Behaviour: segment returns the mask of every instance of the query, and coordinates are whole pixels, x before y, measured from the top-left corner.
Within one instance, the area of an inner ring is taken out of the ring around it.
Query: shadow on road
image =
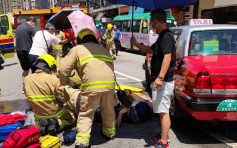
[[[186,117],[188,118],[178,118],[172,119],[172,127],[171,127],[177,138],[181,143],[190,144],[220,144],[224,143],[211,136],[216,134],[231,138],[232,139],[236,142],[237,134],[237,129],[236,124],[237,122],[222,122],[221,121],[219,125],[214,125],[210,122],[204,121],[195,120],[195,119],[191,117]],[[229,135],[225,134],[228,133]]]
[[[143,123],[136,124],[132,123],[122,123],[121,126],[116,129],[116,134],[115,138],[136,139],[142,139],[144,140],[146,144],[145,143],[144,147],[149,147],[155,144],[149,140],[150,137],[155,135],[160,131],[159,127],[159,117],[155,115],[153,118],[153,121],[150,121]],[[102,124],[101,123],[101,119],[99,115],[99,112],[97,112],[95,116],[94,122],[91,134],[92,137],[90,143],[92,145],[100,145],[107,142],[109,141],[101,135]],[[129,143],[125,143],[129,141],[130,140],[125,140],[127,141],[123,141],[124,147],[133,146],[133,144]]]
[[[3,65],[3,67],[8,67],[13,65],[17,65],[19,63],[13,63],[9,64]]]

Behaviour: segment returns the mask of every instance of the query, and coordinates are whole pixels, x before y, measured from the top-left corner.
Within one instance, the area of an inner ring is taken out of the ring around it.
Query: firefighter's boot
[[[49,118],[48,121],[48,131],[49,135],[56,136],[57,136],[58,126],[59,128],[58,122],[56,118]]]
[[[46,118],[41,118],[39,121],[39,122],[38,126],[41,133],[41,136],[44,136],[48,134],[48,122]]]

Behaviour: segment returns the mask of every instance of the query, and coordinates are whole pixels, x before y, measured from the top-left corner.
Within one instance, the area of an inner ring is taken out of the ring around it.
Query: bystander
[[[118,50],[120,50],[120,39],[122,39],[122,35],[119,29],[118,30],[116,25],[113,26],[115,33],[114,42],[116,50],[116,57],[118,54]]]
[[[157,148],[165,148],[169,147],[168,137],[168,133],[170,128],[171,123],[169,113],[170,103],[170,99],[174,89],[173,71],[175,67],[176,51],[174,38],[166,23],[166,15],[165,11],[161,9],[158,9],[151,12],[150,25],[152,28],[159,36],[156,42],[150,47],[137,42],[133,35],[131,39],[131,44],[139,48],[142,52],[149,53],[153,53],[151,64],[151,75],[153,82],[151,85],[152,89],[153,111],[154,113],[158,113],[160,115],[161,129],[161,135],[158,139],[157,143],[152,147]],[[153,137],[157,139],[157,136]]]
[[[48,53],[50,47],[53,43],[63,45],[69,41],[73,35],[73,34],[70,35],[68,39],[61,40],[59,39],[55,36],[53,34],[55,30],[55,28],[51,23],[47,23],[45,26],[45,30],[43,31],[38,31],[36,32],[34,41],[29,53],[29,58],[31,66],[32,72],[33,73],[36,71],[35,67],[33,66],[32,65],[39,56],[45,53]]]
[[[16,45],[17,55],[21,65],[23,71],[22,76],[22,81],[24,84],[24,80],[27,75],[28,75],[30,67],[31,67],[28,57],[29,56],[29,52],[31,48],[33,40],[33,38],[35,34],[35,30],[34,28],[37,22],[35,18],[33,17],[29,17],[26,19],[26,23],[24,23],[18,26],[15,37],[16,37]],[[23,95],[24,94],[24,90],[22,90]]]

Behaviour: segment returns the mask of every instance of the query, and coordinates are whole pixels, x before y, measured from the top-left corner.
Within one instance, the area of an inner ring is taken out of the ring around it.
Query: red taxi
[[[172,116],[178,116],[180,109],[184,111],[193,117],[198,120],[206,120],[213,121],[211,120],[230,121],[237,121],[237,25],[205,25],[205,20],[199,22],[199,25],[191,26],[183,26],[170,28],[174,35],[176,40],[177,53],[176,54],[176,67],[174,72],[175,86],[174,94],[171,103],[171,107],[170,111]],[[196,21],[192,23],[197,23]]]

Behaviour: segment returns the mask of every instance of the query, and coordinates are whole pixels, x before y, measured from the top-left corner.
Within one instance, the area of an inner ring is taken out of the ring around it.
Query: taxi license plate
[[[218,105],[216,112],[217,111],[237,111],[237,101],[236,100],[228,99],[223,101]]]

